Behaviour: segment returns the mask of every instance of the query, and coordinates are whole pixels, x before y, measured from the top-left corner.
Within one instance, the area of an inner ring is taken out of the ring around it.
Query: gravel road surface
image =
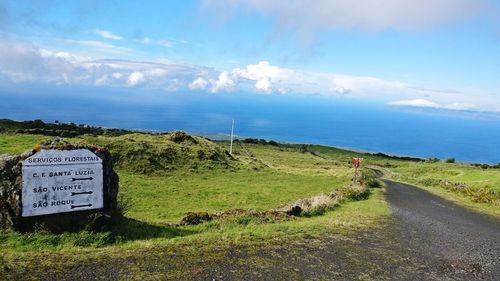
[[[386,181],[388,187],[386,196],[393,212],[394,222],[401,235],[401,240],[411,248],[420,259],[422,263],[437,267],[447,276],[465,280],[500,280],[500,220],[474,212],[443,199],[421,189],[401,183]]]

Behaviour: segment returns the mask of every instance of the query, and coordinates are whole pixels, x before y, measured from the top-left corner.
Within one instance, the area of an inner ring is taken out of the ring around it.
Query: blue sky
[[[319,0],[315,1],[295,0],[268,1],[260,0],[144,1],[0,1],[0,88],[14,92],[24,85],[43,84],[44,89],[63,86],[67,89],[82,87],[105,91],[136,88],[142,92],[152,91],[215,94],[237,94],[242,92],[263,95],[323,95],[399,107],[472,113],[483,112],[500,113],[500,22],[498,1],[485,0],[424,0],[418,1],[378,0]]]

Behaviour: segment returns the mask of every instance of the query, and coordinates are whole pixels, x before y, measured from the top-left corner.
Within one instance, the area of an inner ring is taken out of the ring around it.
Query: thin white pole
[[[233,142],[234,126],[234,119],[232,119],[231,137],[230,144],[230,154],[232,155],[233,146]]]

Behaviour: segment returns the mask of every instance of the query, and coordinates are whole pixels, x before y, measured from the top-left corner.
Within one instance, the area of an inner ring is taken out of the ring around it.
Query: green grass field
[[[262,211],[273,209],[301,198],[323,194],[350,184],[352,170],[349,158],[356,156],[365,158],[365,165],[381,170],[388,177],[418,185],[442,196],[480,211],[500,216],[498,201],[485,203],[477,202],[467,194],[443,188],[441,181],[462,182],[474,188],[500,192],[500,170],[476,168],[466,164],[430,163],[425,162],[405,161],[321,146],[283,145],[279,146],[238,142],[234,146],[234,159],[225,152],[230,148],[227,142],[212,142],[202,138],[180,135],[151,135],[134,133],[117,136],[95,136],[85,135],[70,139],[71,142],[94,143],[109,148],[115,160],[115,167],[120,177],[120,200],[126,204],[125,219],[113,226],[111,231],[95,233],[85,231],[56,235],[40,232],[33,234],[21,234],[5,231],[0,233],[0,245],[8,263],[18,253],[23,253],[27,259],[38,251],[68,253],[78,252],[84,256],[105,255],[111,252],[134,251],[153,246],[184,247],[188,244],[205,245],[212,243],[251,243],[312,235],[323,235],[327,233],[346,233],[367,227],[375,227],[389,216],[390,211],[384,200],[383,189],[374,189],[372,196],[367,200],[345,203],[323,214],[311,217],[297,217],[286,219],[273,218],[269,220],[245,216],[216,220],[193,226],[175,226],[187,212],[197,212],[204,211],[212,213],[241,208]],[[51,137],[36,135],[2,133],[0,137],[0,154],[18,154]]]
[[[131,206],[128,215],[136,219],[153,223],[176,223],[189,211],[197,212],[204,211],[211,213],[235,208],[254,209],[261,211],[268,210],[294,201],[298,198],[308,197],[337,189],[346,183],[345,178],[334,178],[326,176],[310,176],[281,173],[267,170],[259,171],[238,170],[234,172],[219,171],[205,172],[199,172],[195,176],[178,173],[168,176],[149,176],[134,174],[127,172],[119,172],[121,183],[121,192],[123,197],[129,199]]]
[[[196,159],[199,145],[209,155],[212,147],[199,140],[197,144],[187,144],[189,148],[195,152],[187,151],[187,159],[181,160],[179,155],[184,155],[186,151],[183,145],[165,143],[165,136],[149,136],[135,134],[121,137],[86,137],[72,140],[98,144],[110,147],[112,152],[118,150],[120,154],[128,154],[127,147],[134,146],[139,142],[147,143],[146,147],[155,148],[166,146],[172,151],[180,147],[184,152],[175,152],[177,169],[166,172],[157,169],[149,173],[138,173],[134,165],[144,166],[150,164],[144,159],[136,158],[134,163],[128,161],[119,164],[118,171],[121,181],[120,185],[122,197],[129,201],[131,206],[127,214],[132,218],[151,223],[177,223],[188,212],[206,211],[211,213],[236,208],[253,209],[261,211],[272,209],[284,204],[293,202],[299,198],[308,197],[335,190],[349,184],[351,171],[348,165],[339,166],[336,162],[322,159],[308,153],[302,153],[295,149],[284,149],[266,145],[236,145],[234,152],[236,160],[228,162],[227,166],[207,165],[205,160]],[[119,140],[120,145],[117,150],[113,144]],[[159,167],[170,166],[161,162]],[[221,144],[220,149],[225,150],[225,144]],[[161,150],[155,153],[161,155]]]
[[[45,140],[50,139],[50,137],[38,135],[27,135],[5,134],[0,134],[0,154],[19,154],[25,151],[34,147],[34,145],[40,143]]]
[[[317,217],[302,217],[283,220],[279,219],[263,222],[260,218],[240,217],[214,221],[194,226],[173,227],[186,213],[204,211],[212,213],[235,209],[269,210],[294,202],[298,199],[330,192],[349,185],[352,173],[347,156],[341,161],[319,157],[294,147],[278,147],[269,145],[235,144],[234,160],[224,153],[228,143],[214,143],[201,138],[187,139],[182,142],[176,142],[168,135],[129,134],[121,136],[84,136],[71,139],[72,142],[94,143],[109,148],[115,159],[115,165],[120,178],[120,200],[126,204],[126,219],[113,227],[113,231],[101,233],[82,232],[53,235],[42,232],[28,235],[6,232],[0,234],[0,245],[12,252],[29,252],[34,250],[79,251],[86,248],[112,247],[125,248],[140,248],[144,245],[155,244],[181,244],[187,241],[202,243],[223,237],[228,242],[299,236],[306,234],[315,235],[331,231],[341,232],[376,224],[377,219],[382,220],[390,213],[381,196],[381,190],[377,190],[369,200],[357,202],[349,202],[334,210]],[[0,134],[0,153],[13,154],[20,153],[51,137],[19,134]]]

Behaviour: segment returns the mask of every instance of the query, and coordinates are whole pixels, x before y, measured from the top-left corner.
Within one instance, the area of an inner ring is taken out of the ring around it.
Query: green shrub
[[[456,163],[455,158],[448,158],[446,161],[446,163],[455,163],[455,161]]]
[[[315,208],[311,210],[302,212],[300,215],[304,217],[311,217],[320,216],[324,214],[326,212],[334,208],[334,206],[320,206],[322,207]]]
[[[438,158],[428,158],[427,161],[429,163],[435,163],[440,162],[440,159]]]
[[[368,199],[368,198],[370,194],[370,190],[367,188],[359,186],[350,186],[352,187],[345,188],[341,190],[343,197],[344,198],[348,200],[357,201]]]

